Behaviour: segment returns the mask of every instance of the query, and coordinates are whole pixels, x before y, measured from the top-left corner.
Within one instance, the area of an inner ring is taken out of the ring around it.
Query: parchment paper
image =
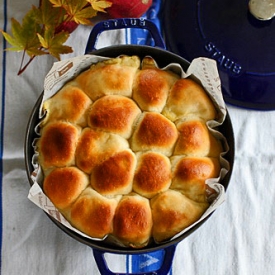
[[[207,180],[206,184],[212,189],[216,190],[216,196],[210,200],[212,200],[210,207],[206,211],[199,220],[173,237],[172,239],[177,238],[209,215],[223,203],[225,199],[225,191],[223,185],[219,183],[229,170],[229,163],[222,157],[228,150],[228,145],[224,136],[220,133],[212,129],[212,128],[222,124],[226,116],[226,109],[221,90],[221,84],[215,60],[204,58],[197,58],[192,61],[187,71],[184,71],[179,64],[171,63],[162,70],[171,70],[184,78],[191,76],[197,81],[200,82],[212,99],[219,113],[217,120],[208,122],[209,129],[213,132],[214,135],[223,140],[225,150],[220,157],[222,167],[219,178]],[[80,73],[91,66],[91,64],[99,62],[109,58],[93,55],[85,55],[54,63],[50,71],[47,75],[44,82],[44,92],[39,114],[39,118],[42,119],[44,114],[42,108],[43,102],[54,95],[67,82],[73,79]],[[37,153],[33,157],[33,161],[34,171],[32,175],[33,184],[29,191],[28,198],[35,204],[51,216],[67,227],[81,235],[91,239],[100,241],[104,240],[107,236],[103,239],[96,239],[90,237],[73,227],[69,223],[55,207],[48,197],[43,192],[42,187],[43,177],[39,166],[37,162]],[[35,139],[33,145],[35,148]]]

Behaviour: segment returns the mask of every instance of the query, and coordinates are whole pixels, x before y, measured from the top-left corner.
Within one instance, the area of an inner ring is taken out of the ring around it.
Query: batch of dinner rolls
[[[171,71],[159,69],[152,58],[146,56],[142,61],[136,56],[121,56],[96,63],[63,86],[56,94],[42,103],[45,115],[40,126],[40,137],[37,142],[38,161],[43,171],[43,190],[46,195],[72,226],[93,238],[102,239],[108,235],[127,247],[142,248],[152,241],[159,243],[168,240],[198,220],[209,206],[206,179],[219,177],[221,169],[220,155],[224,150],[221,142],[212,134],[207,125],[207,121],[217,119],[217,112],[215,106],[201,85],[190,78],[183,78]]]

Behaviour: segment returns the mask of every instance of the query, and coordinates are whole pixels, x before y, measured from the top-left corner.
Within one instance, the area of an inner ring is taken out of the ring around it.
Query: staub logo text
[[[229,58],[225,55],[211,42],[210,42],[205,45],[205,50],[209,53],[211,58],[215,59],[217,62],[218,66],[222,67],[227,70],[234,74],[240,74],[241,72],[242,67],[233,60]]]

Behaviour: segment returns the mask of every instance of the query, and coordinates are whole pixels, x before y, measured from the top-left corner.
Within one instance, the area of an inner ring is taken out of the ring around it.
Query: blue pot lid
[[[271,110],[275,109],[275,19],[265,20],[259,20],[249,11],[249,0],[170,0],[165,2],[163,17],[163,27],[167,49],[181,56],[190,61],[197,57],[208,57],[216,60],[221,80],[225,102],[241,107],[263,110]]]

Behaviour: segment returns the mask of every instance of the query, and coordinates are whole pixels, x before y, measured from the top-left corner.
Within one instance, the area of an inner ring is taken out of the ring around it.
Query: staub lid
[[[275,14],[275,0],[180,0],[164,1],[163,25],[167,47],[171,51],[176,53],[190,61],[197,57],[202,56],[215,59],[217,63],[223,88],[223,94],[226,102],[232,104],[242,107],[263,110],[271,110],[275,109],[275,22],[273,18]]]

